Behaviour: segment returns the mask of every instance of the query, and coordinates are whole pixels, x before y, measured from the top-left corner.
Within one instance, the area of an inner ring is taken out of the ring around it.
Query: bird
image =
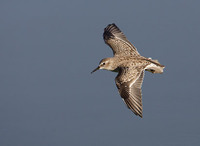
[[[142,93],[141,87],[143,82],[144,74],[145,71],[148,71],[152,73],[158,73],[162,74],[165,67],[165,66],[160,64],[157,59],[155,60],[141,56],[134,45],[128,41],[128,40],[124,34],[117,26],[115,23],[113,23],[108,25],[104,29],[103,38],[106,44],[112,49],[113,53],[113,57],[105,58],[101,60],[97,68],[92,71],[91,73],[93,73],[98,70],[102,69],[118,73],[115,79],[115,82],[119,93],[122,99],[127,106],[136,116],[143,117]]]

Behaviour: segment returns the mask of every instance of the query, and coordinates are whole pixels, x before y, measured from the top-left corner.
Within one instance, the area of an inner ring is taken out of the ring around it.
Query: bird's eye
[[[104,63],[101,64],[104,65],[105,65],[105,61]]]

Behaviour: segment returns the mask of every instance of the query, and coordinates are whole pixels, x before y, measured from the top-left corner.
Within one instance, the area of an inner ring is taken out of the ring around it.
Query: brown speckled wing
[[[128,107],[134,114],[139,116],[142,117],[142,110],[143,112],[142,103],[142,93],[141,88],[143,80],[144,74],[144,70],[135,69],[131,71],[132,73],[133,71],[133,75],[130,78],[129,71],[127,69],[123,69],[118,75],[115,80],[119,93]],[[125,76],[128,80],[123,79],[124,77]],[[126,82],[123,82],[124,81]]]
[[[126,37],[120,29],[113,23],[114,24],[109,24],[104,30],[103,36],[105,43],[109,45],[112,48],[113,52],[114,55],[117,56],[123,55],[123,56],[127,55],[138,56],[140,55],[135,47],[128,41]]]

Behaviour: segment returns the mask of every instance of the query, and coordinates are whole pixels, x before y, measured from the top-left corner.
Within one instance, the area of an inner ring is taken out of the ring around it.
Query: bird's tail
[[[165,66],[160,64],[158,60],[153,60],[149,58],[148,61],[152,63],[146,67],[145,70],[150,72],[153,73],[161,73],[159,74],[163,73],[163,68],[164,70]]]

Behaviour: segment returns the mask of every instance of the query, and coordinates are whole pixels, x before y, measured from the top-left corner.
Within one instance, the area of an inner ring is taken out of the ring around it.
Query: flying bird
[[[142,98],[142,93],[141,88],[144,76],[144,70],[148,71],[152,73],[163,73],[163,68],[164,70],[165,66],[160,64],[157,60],[152,60],[154,59],[144,57],[139,54],[135,46],[128,41],[126,37],[120,29],[119,29],[114,23],[110,24],[104,29],[103,38],[106,44],[112,49],[113,53],[113,57],[102,59],[99,64],[98,67],[91,72],[92,73],[100,69],[103,69],[115,72],[119,72],[115,79],[115,82],[122,99],[130,110],[136,115],[141,117],[142,119],[143,115]]]

